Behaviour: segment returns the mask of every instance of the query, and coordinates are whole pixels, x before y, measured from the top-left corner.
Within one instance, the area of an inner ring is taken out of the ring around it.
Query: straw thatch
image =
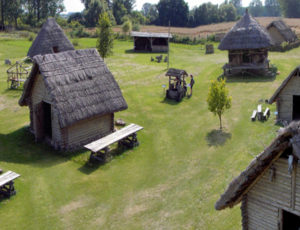
[[[225,36],[222,40],[219,46],[219,50],[233,50],[252,49],[269,48],[273,43],[270,36],[266,30],[246,11],[245,15],[239,20],[236,24]]]
[[[33,58],[34,64],[33,69],[29,77],[24,86],[23,94],[19,102],[20,106],[29,105],[31,92],[37,72],[40,71],[44,81],[46,88],[50,95],[54,107],[58,112],[59,123],[61,128],[71,125],[78,121],[96,116],[112,113],[126,109],[127,105],[123,97],[120,89],[117,83],[101,57],[95,49],[88,49],[84,50],[69,51],[55,54],[38,55]]]
[[[300,72],[300,66],[299,66],[293,70],[290,74],[282,83],[272,96],[269,100],[270,105],[271,104],[275,102],[279,95],[286,86],[291,79],[296,76],[300,77],[299,76]]]
[[[268,30],[272,27],[276,28],[277,30],[282,36],[285,40],[287,42],[292,42],[296,40],[297,40],[297,36],[291,29],[291,28],[286,25],[284,21],[280,20],[276,21],[271,22],[267,27],[267,31]]]
[[[254,185],[258,180],[263,173],[280,157],[285,150],[292,146],[294,151],[291,152],[299,159],[298,154],[299,156],[299,142],[294,142],[293,140],[298,140],[300,135],[300,122],[292,123],[280,133],[267,148],[252,161],[245,171],[244,171],[236,178],[230,183],[228,187],[224,193],[216,203],[215,207],[218,211],[228,207],[232,207],[240,202],[242,198]]]
[[[171,76],[178,77],[178,78],[182,76],[188,76],[187,72],[184,70],[177,69],[171,68],[167,71],[166,76],[170,76],[169,77]]]
[[[27,56],[31,57],[32,59],[35,55],[39,55],[50,54],[56,52],[62,52],[70,50],[74,50],[74,48],[72,44],[67,37],[64,32],[61,28],[56,22],[54,18],[48,18],[46,22],[44,24],[37,36],[29,50]]]

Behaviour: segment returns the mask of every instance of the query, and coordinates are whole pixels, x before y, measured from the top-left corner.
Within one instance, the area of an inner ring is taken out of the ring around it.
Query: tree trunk
[[[4,24],[4,0],[0,0],[1,2],[1,20],[0,27],[0,31],[5,29],[3,28],[5,27]]]
[[[220,125],[220,130],[222,130],[222,121],[221,114],[218,114]]]

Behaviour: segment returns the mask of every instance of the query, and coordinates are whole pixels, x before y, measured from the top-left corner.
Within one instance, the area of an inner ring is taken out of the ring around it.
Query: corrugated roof
[[[132,31],[131,34],[132,37],[143,37],[158,38],[172,38],[172,34],[169,35],[168,33],[158,33],[142,32]]]

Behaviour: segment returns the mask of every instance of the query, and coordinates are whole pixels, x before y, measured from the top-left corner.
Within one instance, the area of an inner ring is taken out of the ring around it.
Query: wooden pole
[[[170,21],[169,21],[168,36],[168,56],[167,69],[169,69],[169,65],[170,57],[169,52],[170,54],[170,44],[169,46],[170,40]]]

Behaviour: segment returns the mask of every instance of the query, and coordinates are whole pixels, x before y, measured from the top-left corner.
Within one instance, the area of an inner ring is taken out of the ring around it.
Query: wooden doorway
[[[300,217],[292,213],[288,212],[284,210],[282,210],[283,213],[282,217],[283,223],[282,230],[299,230],[300,226]]]
[[[294,95],[293,98],[293,120],[300,120],[300,96],[298,96]]]
[[[51,108],[51,104],[50,104],[43,101],[42,102],[36,105],[34,110],[35,124],[35,133],[36,139],[37,141],[41,141],[45,139],[45,138],[49,138],[52,139],[52,123]]]

